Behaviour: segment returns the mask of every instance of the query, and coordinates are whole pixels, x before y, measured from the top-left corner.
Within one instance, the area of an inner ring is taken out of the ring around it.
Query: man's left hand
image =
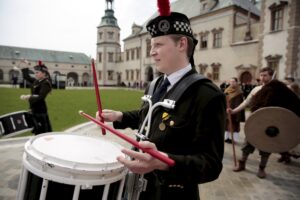
[[[139,152],[127,149],[123,149],[122,152],[127,155],[134,159],[133,160],[129,160],[124,157],[120,156],[116,159],[123,164],[131,171],[134,173],[141,174],[149,173],[150,172],[157,169],[160,170],[167,170],[169,166],[165,163],[153,157],[149,154],[147,153]],[[155,144],[147,141],[143,141],[138,143],[144,148],[156,149],[156,148]]]

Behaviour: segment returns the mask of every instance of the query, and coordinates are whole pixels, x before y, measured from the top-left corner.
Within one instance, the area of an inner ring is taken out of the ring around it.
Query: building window
[[[126,70],[126,80],[129,80],[129,70]]]
[[[283,7],[279,7],[279,8],[272,10],[271,11],[271,31],[275,31],[282,30],[283,26]]]
[[[279,1],[279,3],[274,3],[269,7],[271,14],[271,28],[270,26],[271,31],[278,31],[283,29],[283,22],[284,10],[284,6],[288,4],[286,1]]]
[[[206,70],[208,65],[206,64],[200,64],[198,65],[199,69],[199,73],[203,75],[205,74]]]
[[[55,67],[58,67],[58,64],[55,64]]]
[[[13,61],[12,63],[14,66],[15,62],[15,61]]]
[[[84,66],[85,70],[87,67],[88,66]]]
[[[108,55],[108,62],[114,62],[113,55],[115,55],[111,52],[109,52]]]
[[[140,48],[136,48],[136,58],[139,59],[140,59]]]
[[[149,57],[150,57],[151,45],[151,41],[152,40],[148,39],[146,41],[146,56]]]
[[[100,64],[102,61],[102,53],[98,53],[98,60]]]
[[[126,59],[128,62],[129,58],[129,50],[126,50]]]
[[[74,65],[72,65],[71,68],[74,68]]]
[[[208,46],[208,33],[200,33],[200,49],[206,49]]]
[[[102,80],[102,71],[98,71],[98,76],[99,80]]]
[[[136,69],[136,80],[139,80],[140,72],[140,70],[138,69]]]
[[[275,74],[278,74],[279,65],[280,59],[283,57],[280,55],[270,55],[265,57],[267,64],[268,67],[272,68],[274,72],[278,72]]]
[[[222,47],[222,32],[220,31],[216,31],[218,32],[213,32],[213,46],[214,48],[218,48]]]
[[[108,39],[113,39],[114,35],[114,32],[108,32]]]
[[[131,60],[134,60],[135,53],[135,49],[131,49]]]
[[[131,70],[131,75],[130,79],[133,80],[134,80],[134,70]]]
[[[213,81],[219,81],[220,77],[220,68],[221,64],[219,63],[214,63],[210,66],[212,66],[212,77]]]
[[[111,70],[109,70],[107,71],[108,75],[108,80],[113,80],[113,72],[115,71]]]
[[[103,32],[99,32],[99,39],[102,40],[103,36]]]
[[[3,80],[3,71],[4,70],[0,69],[0,80]]]

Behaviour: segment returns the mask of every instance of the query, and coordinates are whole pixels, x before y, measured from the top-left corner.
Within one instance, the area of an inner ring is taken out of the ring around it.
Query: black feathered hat
[[[194,50],[198,42],[198,40],[194,38],[193,32],[191,28],[190,22],[187,16],[181,13],[175,12],[171,12],[170,9],[170,4],[169,0],[158,0],[157,2],[158,4],[159,16],[156,17],[148,22],[146,26],[147,30],[153,38],[155,37],[173,34],[178,34],[182,35],[187,36],[193,39],[194,46]],[[193,67],[194,67],[194,63],[193,54],[190,58],[190,62]]]

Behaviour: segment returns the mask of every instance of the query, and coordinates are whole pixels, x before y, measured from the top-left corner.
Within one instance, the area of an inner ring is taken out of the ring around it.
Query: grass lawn
[[[78,110],[82,110],[86,113],[95,116],[95,112],[97,111],[97,104],[94,90],[88,89],[84,90],[53,90],[46,98],[50,120],[52,125],[53,131],[62,131],[68,128],[81,123],[87,122],[87,120],[78,114]],[[103,89],[100,91],[101,95],[101,100],[104,108],[123,111],[137,109],[141,104],[141,97],[144,92],[122,89]],[[30,89],[10,88],[0,88],[0,115],[21,110],[28,110],[29,106],[28,101],[23,101],[19,98],[21,94],[30,94]]]

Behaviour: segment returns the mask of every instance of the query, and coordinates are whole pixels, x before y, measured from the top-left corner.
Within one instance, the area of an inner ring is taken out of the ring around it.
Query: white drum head
[[[25,144],[25,152],[24,156],[25,168],[26,166],[34,173],[43,176],[46,174],[68,178],[75,179],[118,179],[126,173],[126,168],[115,159],[119,156],[125,156],[121,151],[122,147],[118,144],[102,138],[62,133],[49,133],[40,135],[33,138]]]

